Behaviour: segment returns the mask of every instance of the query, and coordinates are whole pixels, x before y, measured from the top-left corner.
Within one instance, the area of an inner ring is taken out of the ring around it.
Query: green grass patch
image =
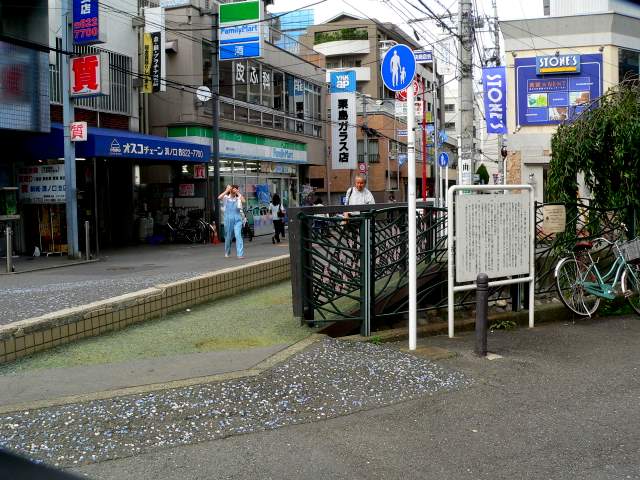
[[[291,283],[285,282],[252,290],[224,299],[194,307],[187,311],[172,314],[163,319],[152,320],[125,329],[54,348],[0,367],[0,374],[37,369],[123,362],[133,360],[202,352],[270,346],[278,344],[295,343],[313,333],[313,329],[299,325],[292,315]]]

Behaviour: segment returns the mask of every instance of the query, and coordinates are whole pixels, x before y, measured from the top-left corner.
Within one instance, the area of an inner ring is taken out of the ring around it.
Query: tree
[[[578,188],[577,176],[580,171],[584,174],[585,182],[593,196],[592,203],[593,207],[608,208],[623,206],[638,207],[640,203],[640,87],[637,82],[627,81],[613,88],[603,96],[593,101],[574,122],[560,125],[551,140],[552,156],[550,164],[548,188],[549,200],[553,202],[575,203]]]
[[[488,185],[490,176],[484,164],[480,164],[480,165],[477,170],[476,173],[479,177],[479,183],[484,185]]]

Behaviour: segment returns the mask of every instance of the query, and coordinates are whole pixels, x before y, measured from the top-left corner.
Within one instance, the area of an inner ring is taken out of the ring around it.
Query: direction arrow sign
[[[386,87],[392,91],[399,91],[404,89],[410,85],[414,77],[416,69],[416,64],[413,52],[407,45],[399,44],[389,49],[385,55],[381,67],[381,73],[382,79]]]

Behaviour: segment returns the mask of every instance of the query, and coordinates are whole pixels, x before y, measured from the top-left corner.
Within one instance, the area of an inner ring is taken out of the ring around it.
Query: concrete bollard
[[[478,356],[485,357],[487,354],[487,340],[488,318],[488,275],[485,273],[481,273],[477,275],[476,284],[476,313],[475,330],[476,334],[475,343],[475,352]]]
[[[11,273],[14,271],[12,261],[12,252],[13,254],[12,245],[12,238],[13,234],[11,226],[7,226],[5,230],[6,242],[6,272]]]
[[[84,222],[85,232],[85,257],[87,261],[90,260],[90,224],[89,220]]]

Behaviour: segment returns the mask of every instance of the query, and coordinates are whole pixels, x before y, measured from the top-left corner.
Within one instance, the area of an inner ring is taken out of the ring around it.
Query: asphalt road
[[[495,360],[479,359],[472,354],[473,336],[469,333],[453,339],[434,337],[419,340],[419,347],[439,347],[438,356],[455,355],[436,361],[445,369],[463,374],[472,383],[464,388],[438,392],[389,406],[362,411],[324,421],[317,421],[178,447],[157,449],[149,453],[80,467],[75,471],[97,479],[246,479],[321,479],[325,478],[378,479],[436,478],[441,479],[640,479],[640,366],[638,350],[640,343],[640,320],[634,316],[552,324],[489,335],[489,350],[504,356]]]
[[[185,244],[129,247],[125,249],[104,252],[99,262],[0,276],[0,325],[6,324],[59,310],[121,295],[158,285],[192,277],[204,273],[289,253],[287,241],[272,246],[270,237],[256,237],[253,242],[245,242],[245,259],[225,258],[223,245],[197,245]],[[60,259],[41,259],[32,260],[45,265],[49,260],[52,265],[61,264]]]

